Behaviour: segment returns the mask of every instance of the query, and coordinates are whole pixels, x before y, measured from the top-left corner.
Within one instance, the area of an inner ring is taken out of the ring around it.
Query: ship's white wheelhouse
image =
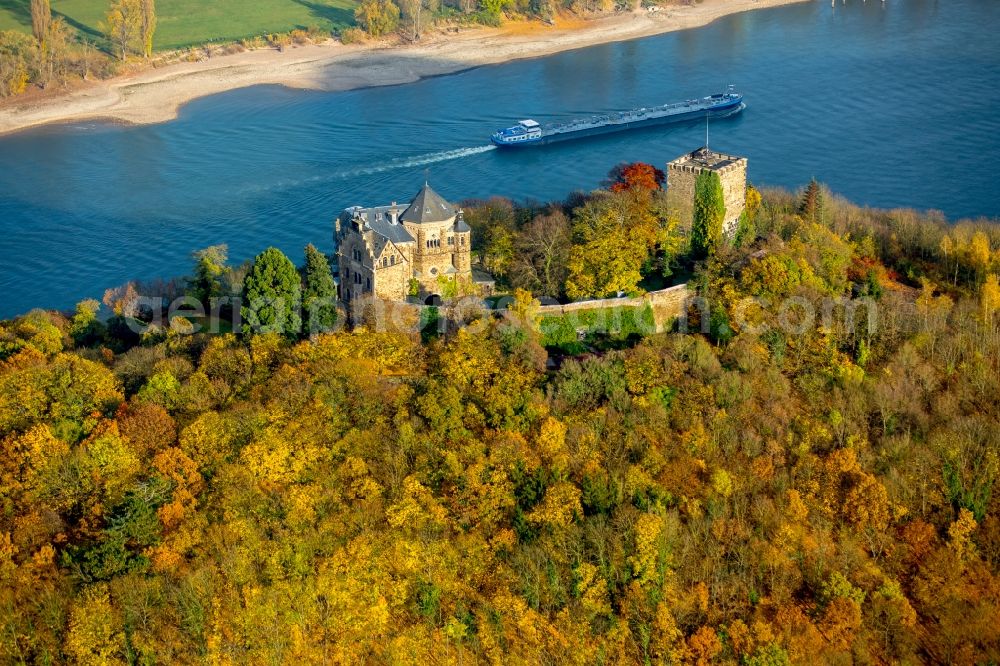
[[[541,126],[537,121],[530,119],[520,120],[518,125],[525,130],[525,139],[527,140],[539,138],[541,135]]]

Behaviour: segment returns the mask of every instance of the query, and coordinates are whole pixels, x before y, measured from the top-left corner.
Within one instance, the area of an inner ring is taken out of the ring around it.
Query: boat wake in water
[[[483,145],[485,146],[468,147],[401,158],[396,158],[380,164],[363,167],[327,174],[318,175],[302,179],[286,180],[249,187],[241,190],[240,194],[251,194],[264,192],[285,190],[304,185],[310,185],[384,173],[395,170],[418,167],[441,162],[459,159],[496,150],[495,145]]]
[[[333,178],[348,178],[358,176],[375,174],[398,169],[409,168],[462,158],[495,150],[497,146],[491,145],[470,147],[432,153],[406,158],[399,158],[380,165],[347,171],[334,175]]]

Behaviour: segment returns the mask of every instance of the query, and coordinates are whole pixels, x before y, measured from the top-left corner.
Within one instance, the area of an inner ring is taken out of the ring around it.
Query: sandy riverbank
[[[196,98],[251,85],[280,84],[292,87],[333,91],[412,82],[424,77],[451,73],[472,67],[552,54],[556,52],[701,26],[727,14],[800,2],[806,0],[705,0],[699,4],[669,8],[653,13],[644,10],[589,20],[562,20],[552,27],[538,22],[512,23],[497,29],[472,29],[456,33],[428,35],[418,44],[401,46],[341,45],[338,41],[283,50],[260,50],[216,57],[193,63],[182,63],[91,84],[72,92],[26,100],[10,99],[0,106],[0,135],[47,123],[76,121],[99,118],[139,124],[161,122],[174,119],[180,106]]]

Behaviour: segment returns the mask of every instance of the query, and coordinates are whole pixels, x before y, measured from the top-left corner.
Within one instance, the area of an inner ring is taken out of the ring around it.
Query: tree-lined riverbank
[[[535,57],[603,43],[626,40],[704,25],[722,16],[748,10],[789,4],[803,0],[706,0],[699,4],[655,12],[640,10],[597,19],[564,21],[551,26],[538,22],[516,22],[500,28],[476,28],[456,34],[428,34],[419,44],[389,47],[384,43],[349,45],[333,42],[282,50],[259,50],[168,66],[94,83],[64,94],[10,99],[0,105],[0,135],[47,123],[100,119],[139,124],[162,122],[173,119],[181,105],[199,97],[253,85],[278,84],[298,88],[334,91],[399,84],[488,64]]]

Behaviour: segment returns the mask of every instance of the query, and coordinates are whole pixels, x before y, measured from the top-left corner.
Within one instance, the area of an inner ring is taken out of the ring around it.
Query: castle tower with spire
[[[420,296],[431,296],[440,293],[443,283],[450,280],[471,281],[471,230],[464,220],[462,211],[439,195],[427,182],[406,206],[395,204],[366,208],[356,206],[345,210],[336,220],[334,234],[337,247],[341,299],[348,304],[355,300],[373,297],[385,300],[406,300],[414,280]]]

